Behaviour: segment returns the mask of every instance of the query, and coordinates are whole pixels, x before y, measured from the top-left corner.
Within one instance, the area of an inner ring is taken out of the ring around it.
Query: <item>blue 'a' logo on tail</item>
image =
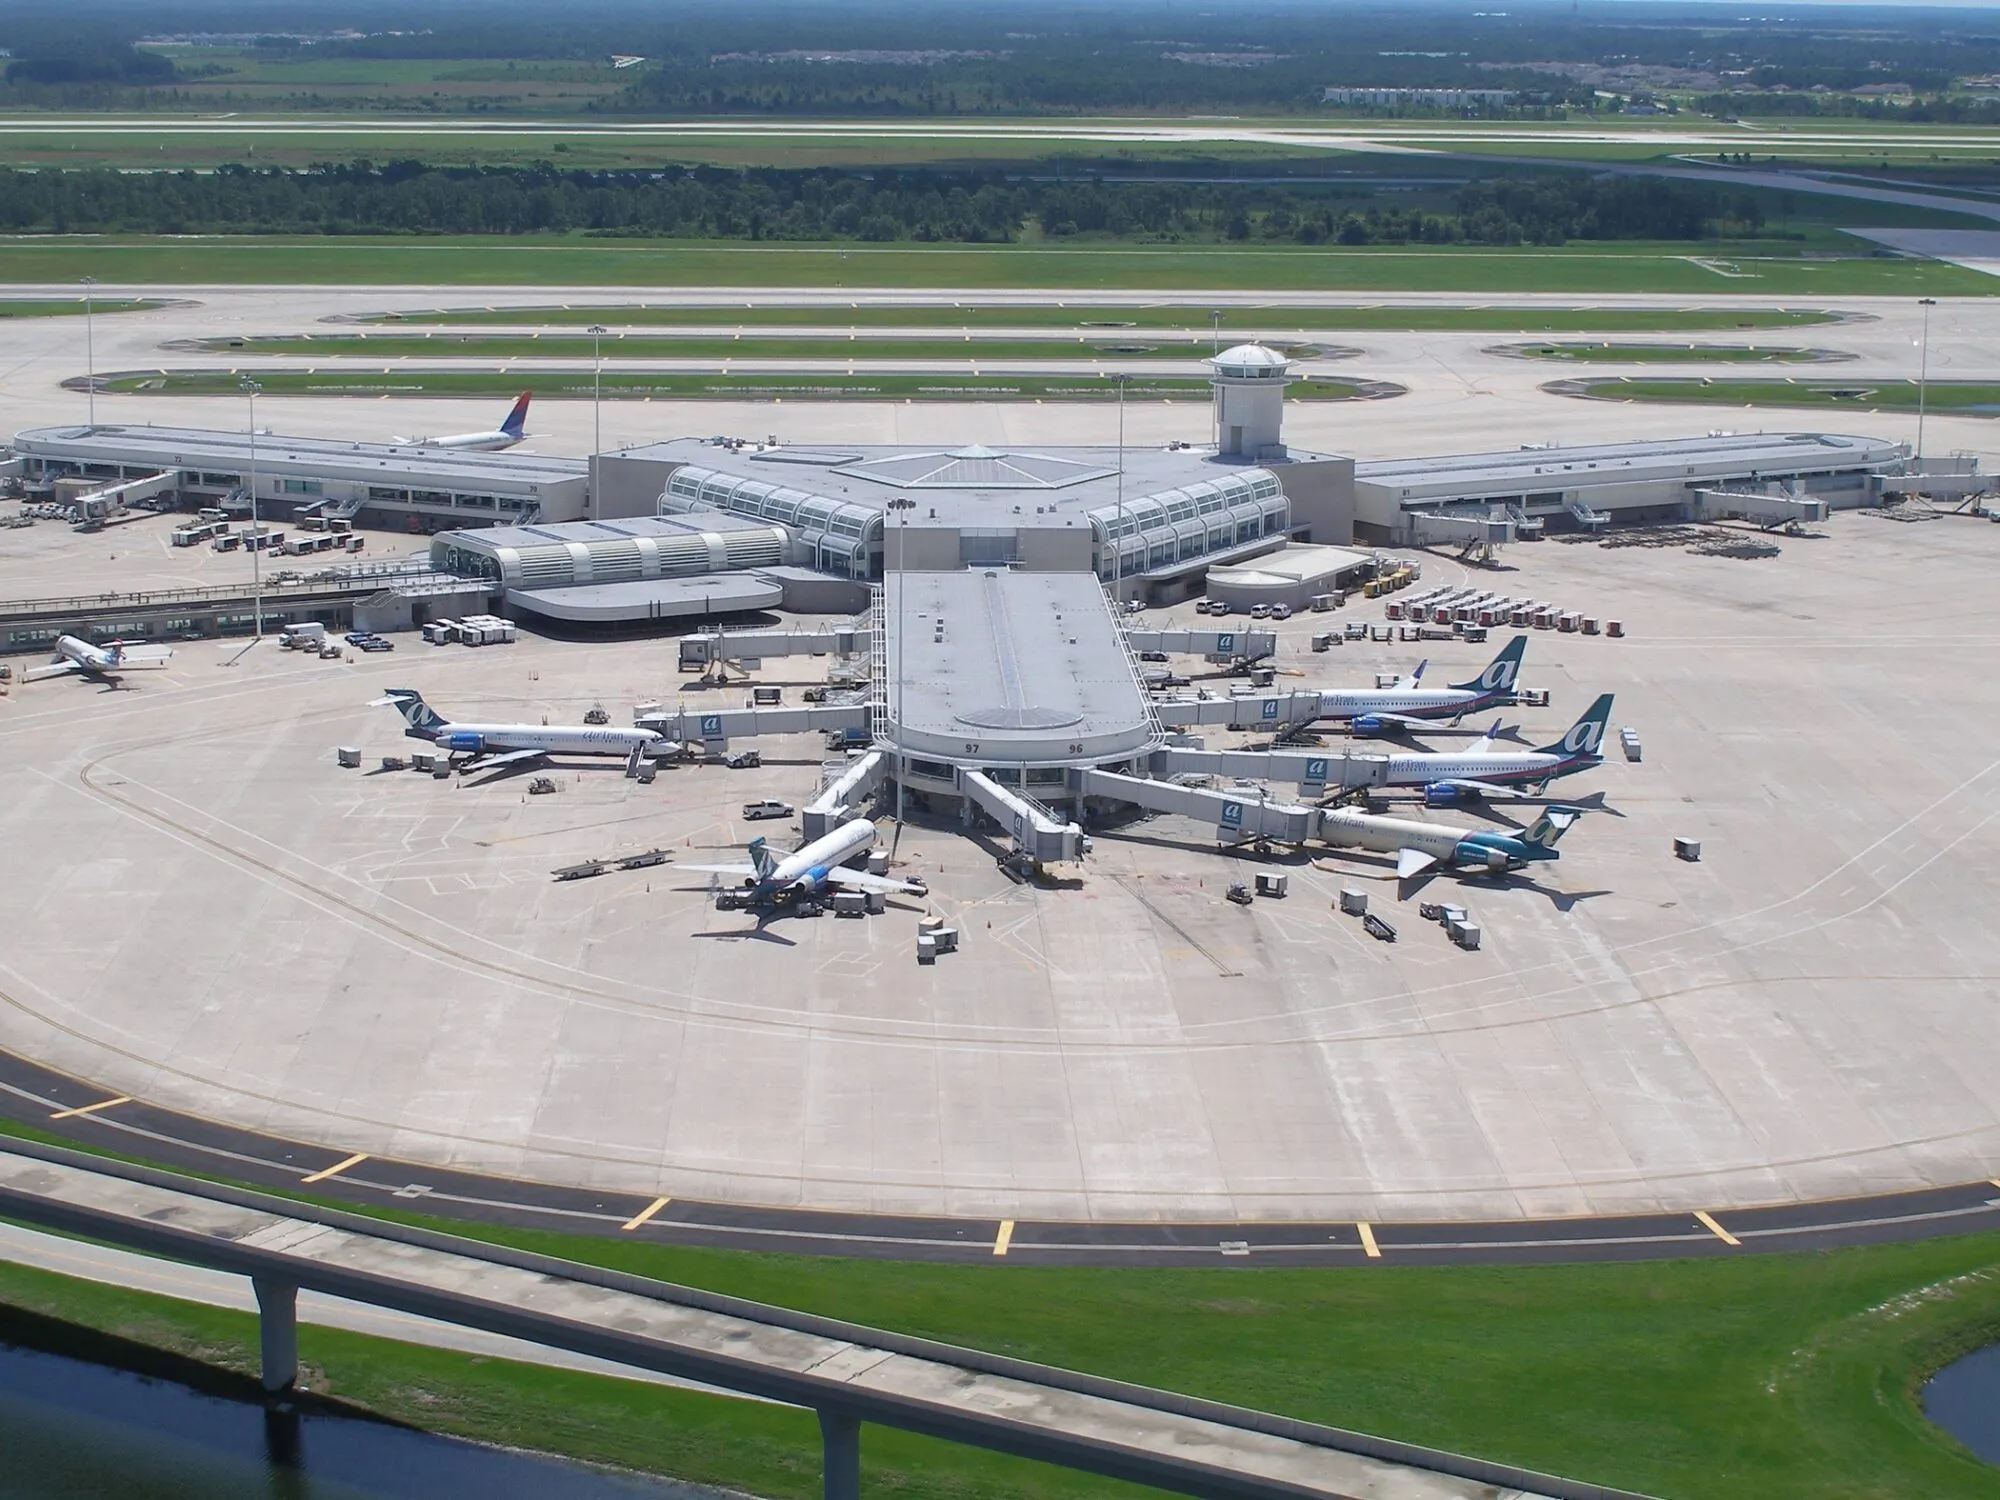
[[[1613,701],[1613,694],[1604,694],[1576,721],[1559,741],[1541,748],[1540,753],[1583,759],[1601,759],[1601,750]]]
[[[385,695],[386,700],[403,716],[411,730],[421,735],[432,737],[449,727],[449,722],[428,705],[416,690],[390,689]]]
[[[778,860],[771,852],[764,838],[760,837],[752,840],[748,847],[748,852],[757,877],[761,881],[768,881],[778,865]]]
[[[518,439],[525,434],[525,423],[533,392],[524,392],[512,407],[500,430],[510,436]]]
[[[1516,686],[1528,638],[1522,635],[1514,638],[1489,664],[1478,677],[1470,681],[1452,685],[1455,690],[1498,696],[1511,695]]]

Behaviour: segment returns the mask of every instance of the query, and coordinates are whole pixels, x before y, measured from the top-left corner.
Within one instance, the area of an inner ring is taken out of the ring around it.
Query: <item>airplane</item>
[[[1544,810],[1528,829],[1517,832],[1461,829],[1455,826],[1374,815],[1349,809],[1335,809],[1323,815],[1321,837],[1330,844],[1396,854],[1398,879],[1409,879],[1440,866],[1454,873],[1501,874],[1533,863],[1560,858],[1555,844],[1582,815],[1581,808],[1554,804]]]
[[[394,444],[435,448],[480,451],[498,451],[513,447],[525,438],[525,424],[532,392],[523,392],[497,430],[436,437],[399,436],[393,439]]]
[[[37,681],[67,674],[76,674],[92,680],[110,680],[127,670],[165,668],[173,654],[171,648],[152,646],[129,647],[119,640],[100,647],[76,637],[63,634],[55,643],[55,656],[49,665],[27,668],[23,674],[23,681]]]
[[[1479,709],[1516,703],[1516,686],[1528,637],[1521,635],[1511,640],[1477,677],[1462,683],[1428,688],[1422,685],[1423,664],[1416,672],[1387,688],[1328,690],[1321,692],[1318,718],[1348,721],[1355,734],[1368,735],[1416,727],[1428,721],[1455,720]]]
[[[1558,741],[1533,749],[1510,748],[1500,742],[1497,722],[1481,740],[1461,750],[1393,752],[1387,756],[1386,786],[1423,786],[1428,805],[1445,806],[1486,797],[1522,797],[1524,787],[1541,788],[1550,781],[1596,767],[1602,763],[1601,749],[1615,695],[1601,694]]]
[[[737,876],[743,883],[750,905],[772,906],[795,900],[819,898],[829,885],[854,890],[917,895],[927,894],[923,884],[847,868],[845,862],[870,851],[877,839],[876,825],[867,818],[852,818],[793,853],[779,857],[760,836],[748,844],[749,865],[676,865],[679,870]]]
[[[413,689],[391,689],[369,706],[394,706],[406,720],[406,736],[429,741],[464,759],[456,764],[488,770],[553,754],[577,754],[660,757],[675,754],[680,746],[656,730],[637,728],[459,723],[445,719]]]

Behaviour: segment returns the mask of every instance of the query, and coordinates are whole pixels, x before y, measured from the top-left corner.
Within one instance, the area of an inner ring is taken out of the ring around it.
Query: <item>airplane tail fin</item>
[[[1454,690],[1499,695],[1511,695],[1516,686],[1527,642],[1526,635],[1517,635],[1499,653],[1478,677],[1469,681],[1450,685]]]
[[[759,881],[768,880],[778,864],[776,856],[771,852],[765,839],[760,837],[752,840],[747,850]]]
[[[404,718],[410,729],[427,737],[434,737],[449,726],[449,722],[426,703],[418,691],[406,689],[388,689],[383,697],[373,701],[378,705],[386,704],[395,707]]]
[[[1599,758],[1613,701],[1613,694],[1602,694],[1570,728],[1560,740],[1539,748],[1539,753],[1578,757]]]
[[[517,440],[525,435],[525,424],[533,392],[522,392],[499,429]]]
[[[1582,817],[1582,809],[1573,805],[1549,805],[1522,835],[1524,842],[1552,851],[1565,833]]]

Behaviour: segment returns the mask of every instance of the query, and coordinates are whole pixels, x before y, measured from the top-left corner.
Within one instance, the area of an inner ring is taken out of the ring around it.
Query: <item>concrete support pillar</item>
[[[253,1285],[260,1312],[261,1381],[266,1391],[276,1393],[292,1389],[297,1379],[297,1347],[296,1286],[288,1283],[253,1277]]]
[[[823,1439],[823,1500],[861,1500],[859,1440],[861,1421],[845,1414],[822,1410],[818,1413]]]

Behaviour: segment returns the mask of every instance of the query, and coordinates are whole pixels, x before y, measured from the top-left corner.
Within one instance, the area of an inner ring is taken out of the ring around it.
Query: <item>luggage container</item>
[[[1482,935],[1480,924],[1466,920],[1452,925],[1448,930],[1451,940],[1461,948],[1467,951],[1475,951],[1480,947]]]
[[[880,915],[886,913],[887,903],[886,893],[881,891],[869,891],[863,893],[866,904],[866,910],[871,915]]]
[[[832,911],[836,917],[862,917],[866,915],[867,909],[865,894],[857,891],[837,891],[831,898]]]
[[[1322,593],[1311,596],[1310,603],[1311,610],[1315,612],[1326,612],[1336,608],[1336,596],[1329,593]]]
[[[1676,837],[1673,841],[1673,851],[1676,857],[1687,862],[1698,862],[1702,856],[1702,845],[1700,840],[1684,837]]]
[[[879,876],[887,876],[889,867],[889,855],[887,851],[877,849],[870,852],[867,858],[867,872],[872,875]]]
[[[1560,633],[1577,633],[1580,624],[1581,616],[1574,612],[1566,612],[1558,617],[1557,628]]]
[[[338,747],[336,753],[337,763],[341,768],[356,769],[361,765],[361,751],[355,747]]]
[[[1283,899],[1288,895],[1289,879],[1288,873],[1260,873],[1255,878],[1256,892],[1257,896]]]
[[[1642,747],[1640,737],[1635,728],[1625,727],[1620,730],[1620,739],[1625,757],[1630,762],[1639,762],[1642,758]]]
[[[1354,916],[1363,916],[1367,914],[1368,894],[1364,889],[1353,887],[1343,887],[1338,894],[1338,907],[1341,913]]]
[[[916,950],[917,962],[921,965],[935,964],[937,952],[937,942],[935,937],[928,933],[920,933],[917,939]]]
[[[1405,618],[1406,608],[1404,601],[1392,600],[1385,605],[1385,618],[1394,621],[1399,621]]]
[[[1596,617],[1584,616],[1580,622],[1581,634],[1593,636],[1600,634],[1600,620]]]
[[[1624,627],[1621,620],[1612,619],[1605,622],[1605,634],[1611,638],[1622,638],[1624,634]]]
[[[1311,637],[1310,648],[1315,653],[1324,653],[1329,652],[1334,642],[1340,638],[1331,632],[1316,634]]]
[[[432,751],[414,751],[410,757],[411,768],[419,772],[428,774],[436,768],[437,762],[437,754]]]
[[[753,706],[763,707],[768,706],[779,706],[782,702],[782,689],[776,686],[760,686],[753,687]]]

